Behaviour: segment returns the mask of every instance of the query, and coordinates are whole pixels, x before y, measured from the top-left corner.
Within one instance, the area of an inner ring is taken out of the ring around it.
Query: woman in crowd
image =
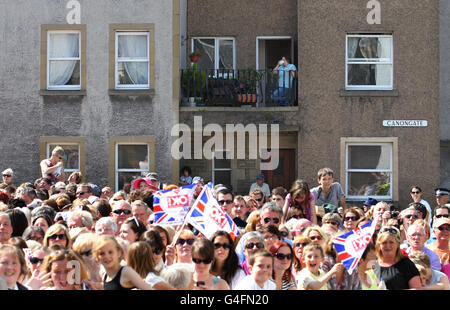
[[[374,270],[376,258],[375,245],[371,242],[370,242],[362,255],[357,267],[360,280],[361,280],[362,288],[364,290],[378,290],[378,282]]]
[[[166,247],[166,265],[168,266],[174,263],[192,263],[192,257],[191,252],[192,246],[195,240],[195,234],[190,230],[184,229],[180,234],[176,242],[175,246],[171,244]]]
[[[146,231],[146,226],[140,221],[135,217],[134,216],[125,220],[122,224],[120,228],[120,232],[119,235],[122,239],[126,240],[131,244],[136,241],[140,239],[141,235]]]
[[[55,244],[59,244],[66,249],[71,249],[72,245],[72,241],[68,230],[67,227],[61,224],[54,224],[48,229],[44,237],[44,240],[43,245],[49,247],[50,247]]]
[[[413,201],[413,202],[420,203],[426,207],[427,211],[427,218],[425,219],[429,227],[431,225],[432,213],[431,207],[430,206],[428,202],[423,199],[422,198],[423,193],[421,188],[420,187],[415,185],[411,187],[410,194]]]
[[[312,243],[316,243],[320,245],[323,249],[325,253],[326,247],[329,240],[329,236],[323,231],[321,227],[317,226],[309,226],[311,227],[307,227],[303,234],[308,237],[311,241]]]
[[[316,212],[314,195],[310,191],[308,184],[303,180],[296,180],[293,184],[288,195],[286,196],[285,203],[283,209],[283,214],[285,215],[282,220],[282,222],[286,222],[287,220],[286,216],[291,208],[295,208],[301,210],[305,218],[312,222],[313,224],[317,224]]]
[[[357,227],[358,222],[360,218],[360,214],[357,209],[358,208],[350,208],[346,210],[345,210],[343,214],[343,222],[344,230],[345,232],[349,232],[353,230]]]
[[[272,254],[274,258],[272,277],[276,285],[276,290],[295,290],[296,288],[294,277],[292,273],[292,268],[293,262],[296,258],[293,250],[291,246],[287,243],[280,241],[276,241],[270,248],[269,250]]]
[[[194,263],[194,267],[193,280],[195,284],[195,289],[204,290],[229,290],[229,287],[226,281],[220,278],[220,276],[214,276],[210,271],[212,263],[214,259],[215,252],[213,243],[207,239],[197,239],[192,246],[192,260]]]
[[[303,249],[309,244],[311,243],[311,241],[307,236],[301,235],[299,235],[293,239],[293,252],[296,258],[294,261],[293,270],[294,277],[297,278],[297,277],[300,272],[305,266],[305,265],[302,258],[303,253]]]
[[[13,245],[9,244],[0,244],[0,277],[7,283],[8,289],[13,290],[28,290],[28,288],[18,282],[20,275],[27,275],[27,269],[26,264],[23,253],[19,248]]]
[[[216,231],[211,238],[211,240],[214,246],[214,259],[211,266],[211,275],[219,276],[226,281],[230,288],[233,289],[245,275],[244,271],[242,269],[239,265],[239,260],[235,251],[232,239],[228,233],[224,231]]]
[[[97,238],[97,235],[93,233],[84,233],[77,237],[72,247],[75,252],[82,258],[90,275],[91,285],[98,289],[102,288],[102,279],[100,275],[100,265],[93,255],[93,246]]]
[[[385,226],[380,229],[375,246],[377,255],[377,261],[375,265],[375,273],[379,280],[384,279],[387,289],[391,290],[414,289],[420,289],[422,286],[419,272],[412,261],[401,253],[400,248],[401,241],[400,232],[395,226]]]
[[[48,229],[48,228],[54,224],[54,222],[48,213],[44,212],[37,212],[32,218],[31,224],[34,226],[38,226],[42,228],[45,234]]]
[[[265,248],[264,247],[264,240],[263,236],[260,232],[254,231],[244,234],[240,239],[237,247],[239,248],[239,245],[242,245],[244,257],[243,256],[244,261],[240,264],[246,276],[250,274],[250,270],[247,261],[251,254],[255,252],[256,250]]]
[[[265,248],[270,251],[271,246],[277,241],[281,240],[281,233],[276,226],[272,225],[263,228],[261,232],[263,235],[265,244]]]
[[[154,269],[156,272],[156,274],[160,274],[165,267],[163,255],[165,251],[166,246],[165,248],[164,242],[160,235],[157,231],[152,228],[146,232],[142,235],[142,241],[146,241],[150,246],[151,248],[154,261]]]

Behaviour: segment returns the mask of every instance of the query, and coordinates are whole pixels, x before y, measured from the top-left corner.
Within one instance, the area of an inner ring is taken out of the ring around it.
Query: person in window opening
[[[348,73],[349,78],[348,85],[376,85],[376,65],[370,64],[361,64],[357,65],[350,66],[349,75]],[[354,55],[351,55],[351,58],[366,59],[377,58],[377,38],[369,38],[365,37],[359,39]]]
[[[295,78],[297,69],[295,65],[290,63],[289,57],[283,56],[281,60],[279,60],[276,66],[273,70],[273,74],[278,74],[278,85],[272,95],[272,99],[278,101],[281,106],[286,106],[291,105],[290,98],[291,100],[291,92],[292,82]]]
[[[56,146],[53,150],[50,158],[42,160],[40,164],[43,179],[44,178],[49,178],[52,182],[54,184],[59,181],[64,182],[66,178],[63,165],[64,149],[60,146]]]

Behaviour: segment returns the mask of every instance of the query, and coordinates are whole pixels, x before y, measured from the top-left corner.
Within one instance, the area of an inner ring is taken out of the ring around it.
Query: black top
[[[247,222],[238,217],[234,218],[233,220],[238,227],[241,228],[245,228],[247,224]]]
[[[382,267],[376,261],[376,266],[374,271],[378,279],[384,278],[385,283],[388,290],[396,290],[409,289],[409,282],[412,278],[416,276],[420,276],[419,272],[412,261],[409,258],[405,257],[395,264],[389,267]]]
[[[127,288],[123,287],[120,283],[121,274],[123,267],[123,265],[119,270],[114,278],[110,282],[106,282],[107,275],[105,274],[103,281],[104,286],[104,290],[130,290],[133,288]]]
[[[17,289],[20,290],[27,290],[29,289],[20,283],[18,282],[15,284],[17,285]],[[13,290],[15,289],[10,289],[10,288],[7,290]]]

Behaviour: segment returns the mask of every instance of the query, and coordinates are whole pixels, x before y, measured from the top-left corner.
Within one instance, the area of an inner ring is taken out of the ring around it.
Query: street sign
[[[428,126],[428,122],[425,120],[383,120],[383,126],[386,127],[426,127]]]

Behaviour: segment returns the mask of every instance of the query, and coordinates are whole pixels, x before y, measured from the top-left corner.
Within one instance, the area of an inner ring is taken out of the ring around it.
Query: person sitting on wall
[[[52,182],[54,184],[59,181],[64,182],[66,177],[64,171],[63,162],[62,162],[64,155],[64,149],[60,146],[56,146],[53,150],[50,158],[42,160],[40,164],[43,179],[44,178],[49,178]]]
[[[268,184],[264,182],[265,178],[264,174],[260,173],[261,174],[258,174],[256,178],[256,182],[251,184],[250,191],[249,189],[249,194],[250,196],[253,191],[253,190],[258,189],[262,191],[264,195],[265,198],[269,198],[271,195],[270,189]]]

